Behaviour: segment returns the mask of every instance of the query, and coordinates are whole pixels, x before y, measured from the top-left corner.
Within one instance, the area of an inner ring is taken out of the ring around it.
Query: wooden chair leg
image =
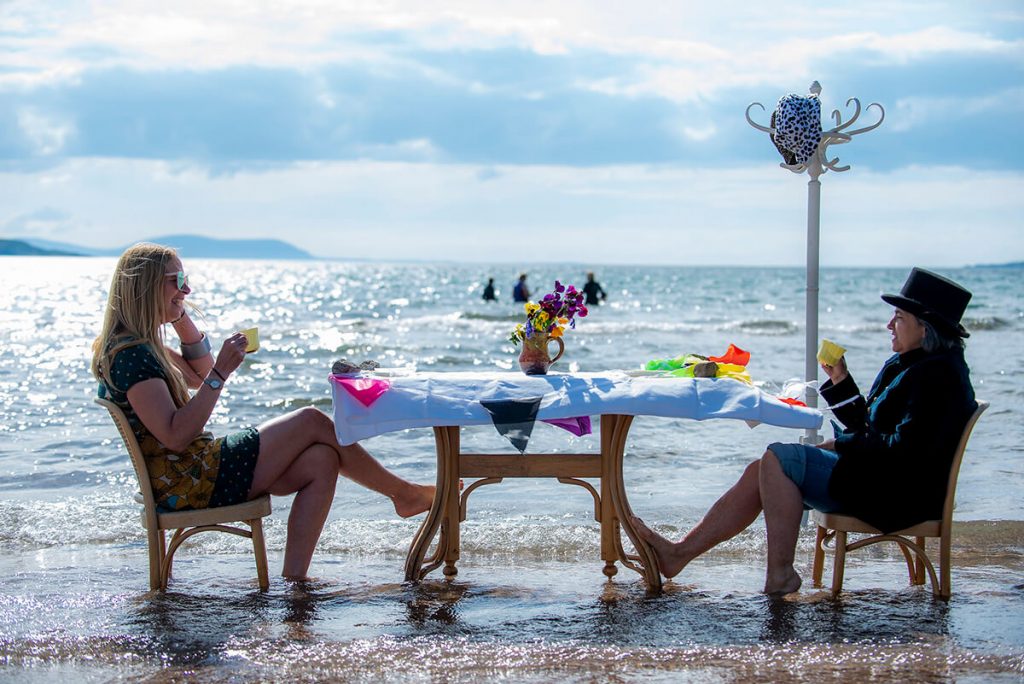
[[[163,562],[167,555],[167,546],[166,531],[161,529],[159,536],[161,567],[163,567]],[[170,579],[170,567],[167,568],[167,578]],[[164,581],[164,586],[167,584]]]
[[[162,574],[161,572],[164,550],[164,533],[162,530],[148,529],[147,534],[149,561],[149,573],[150,589],[153,590],[163,588]]]
[[[920,584],[917,579],[918,573],[923,571],[923,565],[921,557],[902,543],[894,542],[904,556],[908,572],[909,583],[912,585]]]
[[[174,554],[184,539],[187,528],[177,528],[173,533],[166,551],[165,551],[161,568],[161,589],[166,591],[170,577],[172,576],[173,560]]]
[[[250,525],[259,585],[261,591],[268,591],[269,587],[269,577],[266,550],[261,518],[257,518],[246,522]]]
[[[842,590],[843,581],[845,566],[845,559],[847,548],[847,533],[837,529],[835,537],[835,553],[833,573],[832,592],[833,596],[837,596]]]
[[[823,573],[825,552],[822,546],[828,530],[818,524],[813,559],[812,574],[813,586],[820,587]]]
[[[951,530],[945,527],[940,538],[940,596],[947,600],[951,595]]]
[[[915,581],[914,584],[918,585],[922,585],[926,582],[925,565],[922,559],[918,557],[915,565],[916,569]],[[923,549],[926,549],[926,537],[915,537],[915,543]]]

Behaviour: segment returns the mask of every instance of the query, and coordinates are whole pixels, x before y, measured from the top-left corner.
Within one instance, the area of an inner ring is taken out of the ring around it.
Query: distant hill
[[[77,252],[69,250],[49,249],[33,245],[28,242],[22,240],[0,239],[0,256],[82,256],[83,252]]]
[[[203,236],[182,234],[152,237],[144,240],[173,247],[186,258],[302,259],[313,259],[311,254],[284,241],[271,239],[247,239],[239,240],[208,238]],[[66,243],[30,238],[19,238],[11,240],[0,240],[0,255],[68,255],[119,256],[127,246],[105,249],[92,248]],[[38,251],[4,251],[7,243],[21,245],[21,249],[33,249]]]
[[[312,259],[312,255],[284,241],[271,239],[245,239],[239,240],[210,238],[194,235],[169,235],[150,238],[146,241],[175,247],[184,258],[237,258],[260,259]]]

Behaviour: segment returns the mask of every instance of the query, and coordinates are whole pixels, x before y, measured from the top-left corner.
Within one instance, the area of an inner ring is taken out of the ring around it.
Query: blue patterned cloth
[[[775,132],[771,139],[787,164],[792,165],[804,163],[813,156],[821,140],[822,133],[821,124],[820,101],[816,96],[800,96],[793,93],[780,98],[771,118],[771,125]]]

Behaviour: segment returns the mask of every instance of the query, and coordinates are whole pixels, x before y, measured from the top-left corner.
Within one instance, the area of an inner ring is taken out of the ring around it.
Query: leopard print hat
[[[782,156],[786,164],[791,165],[804,163],[813,156],[821,140],[821,125],[820,102],[816,95],[803,96],[788,94],[779,99],[777,106],[771,117],[771,127],[776,131],[771,137],[774,144]]]

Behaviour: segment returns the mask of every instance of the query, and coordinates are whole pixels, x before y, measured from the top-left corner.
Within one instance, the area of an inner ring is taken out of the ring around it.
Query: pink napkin
[[[346,390],[364,406],[368,407],[390,388],[390,384],[387,380],[374,378],[354,377],[344,377],[332,375],[331,379]]]
[[[542,419],[543,422],[562,428],[578,436],[582,436],[592,433],[591,421],[589,416],[554,419]]]

